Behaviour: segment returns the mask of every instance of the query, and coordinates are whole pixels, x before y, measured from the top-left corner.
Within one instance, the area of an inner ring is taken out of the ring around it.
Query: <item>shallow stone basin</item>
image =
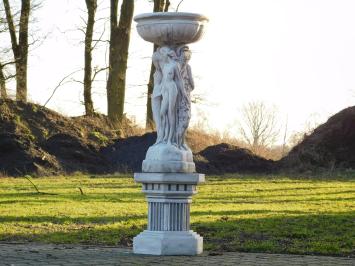
[[[137,22],[137,30],[140,36],[145,40],[156,44],[160,46],[167,45],[176,45],[193,43],[197,41],[203,36],[205,24],[208,22],[208,18],[200,14],[181,12],[156,12],[154,13],[146,13],[138,15],[133,19]]]

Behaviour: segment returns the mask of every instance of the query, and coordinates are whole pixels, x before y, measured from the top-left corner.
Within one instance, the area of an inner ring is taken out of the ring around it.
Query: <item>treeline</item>
[[[110,121],[114,124],[118,124],[122,122],[124,115],[124,109],[126,85],[126,74],[132,22],[135,4],[135,0],[122,0],[119,5],[119,0],[110,0],[110,7],[107,16],[110,22],[109,47],[109,52],[108,65],[98,69],[93,67],[93,51],[95,47],[102,39],[94,40],[94,33],[97,20],[98,0],[85,0],[85,10],[87,15],[83,31],[85,35],[84,41],[84,61],[82,82],[83,88],[83,96],[86,116],[95,116],[95,104],[92,97],[92,90],[95,79],[100,72],[106,71],[107,75],[106,87],[107,103],[107,114]],[[29,49],[37,40],[30,41],[31,26],[34,19],[34,11],[41,7],[42,2],[34,0],[21,0],[15,1],[1,0],[0,13],[0,31],[1,37],[6,37],[10,39],[11,47],[2,47],[0,54],[0,98],[8,98],[7,81],[14,78],[16,82],[16,100],[26,102],[28,93],[28,58],[31,50]],[[147,107],[146,124],[148,129],[153,129],[152,114],[150,106],[150,96],[152,92],[154,67],[152,63],[149,79],[147,86]],[[152,11],[157,12],[166,12],[169,10],[170,0],[156,0],[152,1],[146,0],[152,3]],[[158,47],[154,46],[154,50]]]

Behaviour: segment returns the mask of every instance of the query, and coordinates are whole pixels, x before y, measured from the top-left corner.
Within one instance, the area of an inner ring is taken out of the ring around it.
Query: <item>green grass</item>
[[[199,187],[199,194],[194,197],[191,211],[192,228],[203,236],[205,249],[213,251],[238,251],[355,256],[355,179],[324,180],[294,179],[278,177],[236,177],[210,177],[207,182]],[[125,176],[94,177],[84,176],[63,177],[32,179],[40,191],[53,194],[38,194],[29,181],[23,178],[0,178],[0,241],[33,241],[53,243],[76,243],[131,246],[132,238],[145,228],[147,207],[139,185],[134,183],[131,177]],[[84,194],[80,193],[79,186]]]

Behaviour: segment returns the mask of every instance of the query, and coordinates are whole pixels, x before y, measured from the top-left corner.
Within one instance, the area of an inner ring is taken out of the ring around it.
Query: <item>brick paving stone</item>
[[[292,266],[355,266],[355,258],[296,255],[272,254],[228,252],[215,256],[208,256],[208,252],[198,256],[150,256],[133,254],[131,249],[114,247],[73,245],[63,245],[22,243],[0,243],[0,265],[27,266],[55,265],[62,266],[93,265],[107,266],[118,265],[140,265],[193,266],[204,265],[223,266],[233,265],[250,266],[285,266],[283,265]]]

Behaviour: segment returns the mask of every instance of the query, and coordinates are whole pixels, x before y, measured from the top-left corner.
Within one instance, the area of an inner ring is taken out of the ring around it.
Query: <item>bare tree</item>
[[[94,108],[91,91],[92,91],[92,53],[93,47],[92,47],[94,27],[95,21],[95,15],[97,8],[97,0],[86,0],[86,4],[88,16],[86,25],[85,40],[85,53],[84,62],[85,60],[84,67],[84,99],[85,111],[86,115],[92,116],[94,113]]]
[[[6,80],[5,69],[5,65],[2,60],[4,59],[1,57],[0,66],[0,98],[2,98],[4,99],[8,97],[6,87]],[[7,31],[6,25],[6,21],[1,17],[0,18],[0,33],[3,33]],[[1,11],[3,11],[2,9]],[[2,52],[1,55],[2,56]]]
[[[118,11],[118,0],[111,0],[110,13],[110,37],[109,60],[109,67],[107,85],[106,87],[107,93],[108,116],[111,122],[117,123],[122,121],[124,109],[127,63],[130,38],[130,32],[134,8],[134,0],[122,0],[119,24],[117,19]]]
[[[56,92],[60,87],[65,85],[66,84],[73,82],[75,82],[73,78],[71,78],[73,75],[80,71],[82,71],[82,69],[80,69],[75,71],[74,71],[70,73],[61,79],[54,89],[53,89],[52,93],[45,103],[44,102],[43,107],[47,107],[46,106],[53,97]],[[70,78],[72,79],[69,79]]]
[[[155,67],[153,63],[151,63],[151,67],[150,72],[149,79],[147,87],[147,95],[146,116],[146,129],[149,130],[153,130],[154,128],[153,115],[151,107],[151,97],[153,90],[154,83],[153,79],[155,70]],[[169,8],[170,4],[170,0],[154,0],[153,12],[167,12]],[[153,52],[155,52],[158,47],[158,46],[154,44]]]
[[[279,130],[276,118],[276,108],[272,108],[268,107],[262,102],[251,102],[242,107],[242,118],[240,124],[240,133],[244,141],[248,143],[249,148],[255,153],[258,153],[259,149],[262,148],[271,146],[276,140],[279,135]]]
[[[31,0],[21,0],[21,6],[19,26],[17,39],[17,32],[15,23],[9,0],[3,0],[8,28],[11,40],[11,44],[14,57],[15,61],[16,73],[16,100],[27,101],[27,74],[28,52],[28,45],[29,47],[28,37],[29,19],[31,8]]]
[[[288,132],[288,115],[287,115],[285,123],[284,135],[283,136],[282,152],[282,156],[285,156],[286,155],[287,145],[286,141]]]
[[[312,134],[315,129],[322,123],[322,120],[320,114],[316,113],[311,113],[313,114],[310,114],[307,120],[303,125],[303,129],[296,131],[292,132],[288,140],[289,145],[291,148],[297,145],[303,141],[308,135]]]
[[[0,61],[0,98],[6,99],[8,96],[7,97],[6,82],[6,77],[5,77],[3,64]]]
[[[12,61],[8,61],[4,63],[0,62],[0,97],[3,98],[8,98],[7,87],[6,85],[7,81],[16,77],[16,75],[12,74],[11,73],[7,68],[9,66],[14,65],[14,62]],[[0,54],[3,54],[3,50],[1,53]]]

